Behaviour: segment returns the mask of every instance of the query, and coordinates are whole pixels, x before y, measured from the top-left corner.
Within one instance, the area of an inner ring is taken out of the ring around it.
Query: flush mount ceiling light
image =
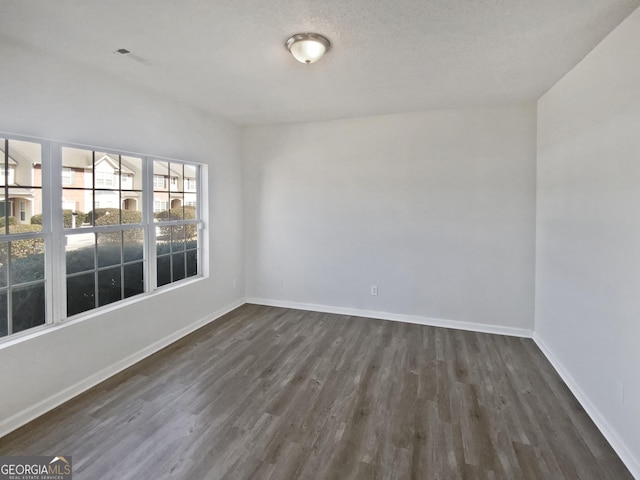
[[[285,45],[295,59],[302,63],[309,64],[313,63],[320,59],[327,50],[329,49],[330,43],[328,39],[321,35],[312,33],[300,33],[292,36],[286,41]]]

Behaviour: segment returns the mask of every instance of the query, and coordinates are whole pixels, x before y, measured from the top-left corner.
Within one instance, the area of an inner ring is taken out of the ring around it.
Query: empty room
[[[107,0],[1,0],[0,15],[0,479],[409,479],[413,480],[502,479],[640,480],[640,0],[436,0],[295,2],[286,0]]]

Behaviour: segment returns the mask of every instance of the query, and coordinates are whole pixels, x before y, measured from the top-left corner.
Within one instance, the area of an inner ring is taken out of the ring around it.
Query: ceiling
[[[2,0],[0,31],[7,38],[101,70],[246,125],[300,122],[446,108],[492,105],[537,99],[569,70],[639,5],[639,0],[203,0]],[[294,61],[283,45],[291,34],[308,31],[323,34],[331,40],[331,49],[318,63],[307,66]],[[132,56],[113,53],[121,47],[132,51]]]

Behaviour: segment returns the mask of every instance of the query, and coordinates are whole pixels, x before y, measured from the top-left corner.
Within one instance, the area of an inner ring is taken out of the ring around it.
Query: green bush
[[[90,212],[86,216],[86,221],[91,224],[100,225],[114,225],[120,223],[120,212],[122,215],[122,224],[134,224],[142,222],[142,212],[133,210],[120,210],[116,208],[100,208]]]
[[[119,216],[120,212],[118,209],[96,209],[96,219],[95,226],[112,225],[118,225],[120,220]],[[123,235],[125,243],[137,243],[142,242],[144,238],[144,234],[142,229],[135,229],[133,230],[123,230]],[[142,219],[142,213],[138,211],[122,210],[122,224],[130,224],[141,223]],[[99,243],[121,243],[121,232],[114,232],[112,233],[104,233],[99,235]],[[105,210],[107,211],[99,215],[99,210]]]
[[[9,225],[12,226],[17,224],[17,220],[16,217],[10,216],[8,217],[9,221]],[[0,227],[5,227],[6,223],[6,217],[0,217]]]
[[[44,252],[44,240],[40,238],[16,240],[11,242],[12,246],[12,256],[18,258],[26,258],[26,257],[42,255]],[[16,225],[10,225],[8,232],[14,234],[19,233],[40,232],[42,228],[38,225],[26,225],[18,224]]]
[[[107,216],[107,219],[105,219],[103,225],[114,224],[118,223],[119,216],[119,209],[115,208],[98,208],[92,211],[91,211],[86,214],[86,222],[92,225],[99,219],[104,216]]]
[[[162,222],[174,220],[182,220],[183,208],[180,207],[158,212],[153,215],[158,221]],[[184,220],[196,219],[196,207],[190,206],[184,206]],[[193,239],[197,237],[197,225],[186,225],[186,233],[187,239]],[[169,239],[171,228],[171,226],[163,226],[159,227],[159,236]]]
[[[172,208],[168,210],[157,212],[153,216],[160,221],[178,220],[182,220],[183,211],[183,207],[179,207],[177,208]],[[196,218],[196,207],[192,206],[184,206],[184,219],[188,220]]]
[[[72,228],[72,223],[73,211],[65,209],[63,212],[63,220],[65,228]],[[84,223],[85,219],[85,213],[78,211],[76,211],[76,226],[79,227]]]
[[[63,220],[64,228],[72,228],[73,211],[69,209],[65,209],[63,212]],[[85,219],[85,213],[76,210],[76,226],[79,227],[84,223]],[[30,223],[34,225],[42,225],[42,214],[36,214],[30,218]]]

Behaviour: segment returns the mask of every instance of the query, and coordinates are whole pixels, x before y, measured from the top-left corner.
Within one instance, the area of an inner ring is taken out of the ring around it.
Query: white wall
[[[638,53],[640,42],[640,9],[615,30],[575,68],[539,100],[538,122],[536,330],[537,339],[603,431],[638,478],[640,478],[640,64]],[[620,400],[619,384],[624,386],[624,402]]]
[[[145,352],[149,352],[163,339],[177,335],[181,330],[243,301],[242,181],[239,155],[240,130],[233,125],[106,75],[5,42],[1,40],[2,66],[0,72],[0,131],[11,132],[207,163],[209,167],[210,251],[210,278],[58,330],[36,338],[0,349],[0,435],[46,409]],[[238,279],[238,287],[233,288],[233,278]]]
[[[251,301],[284,304],[298,303],[412,316],[462,322],[484,328],[490,324],[522,333],[533,328],[535,209],[535,104],[504,108],[442,111],[363,118],[305,124],[245,128],[243,137],[245,180],[245,215],[247,296]],[[379,286],[379,296],[370,296],[369,285]]]

